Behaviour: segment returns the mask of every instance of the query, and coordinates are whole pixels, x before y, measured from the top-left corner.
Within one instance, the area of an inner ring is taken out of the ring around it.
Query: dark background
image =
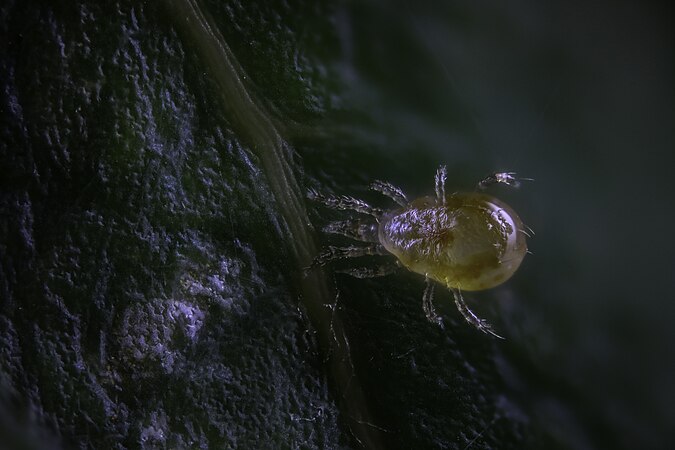
[[[349,376],[363,389],[363,404],[348,404],[321,334],[333,324],[313,319],[298,281],[304,263],[292,256],[293,241],[274,182],[281,175],[265,164],[265,152],[245,139],[236,106],[218,89],[219,67],[207,63],[171,3],[3,1],[0,12],[0,431],[6,448],[363,448],[363,425],[380,448],[465,448],[655,449],[672,447],[675,416],[675,302],[672,188],[674,110],[674,19],[672,7],[653,2],[431,2],[199,2],[245,73],[244,85],[286,142],[284,156],[300,185],[388,204],[366,189],[373,179],[390,180],[414,197],[432,192],[435,167],[447,164],[450,189],[471,189],[482,176],[494,171],[513,171],[536,180],[517,190],[495,189],[536,233],[523,266],[509,282],[491,291],[467,295],[470,305],[508,339],[498,342],[468,327],[455,309],[449,293],[437,288],[436,305],[447,326],[441,330],[426,322],[421,307],[422,279],[406,271],[383,279],[355,280],[325,269],[333,307],[345,325],[351,357]],[[342,215],[307,202],[308,229],[321,245],[346,243],[320,234],[322,225]]]

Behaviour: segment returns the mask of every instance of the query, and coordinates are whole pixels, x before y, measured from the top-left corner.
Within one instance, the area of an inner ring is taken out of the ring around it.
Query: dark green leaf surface
[[[0,12],[0,448],[14,448],[461,449],[598,449],[667,448],[675,415],[673,301],[670,178],[673,144],[673,38],[665,7],[607,3],[602,6],[555,3],[325,2],[169,0],[148,3],[5,1]],[[318,232],[328,222],[346,217],[304,200],[307,188],[359,197],[386,208],[389,203],[366,189],[375,178],[393,181],[412,197],[432,193],[435,167],[448,164],[448,190],[472,190],[480,177],[497,170],[513,170],[536,179],[516,192],[495,189],[538,234],[528,244],[533,251],[511,281],[491,291],[468,295],[466,300],[508,340],[495,341],[467,325],[456,310],[450,293],[438,288],[435,303],[446,328],[428,323],[422,310],[423,279],[404,270],[386,278],[358,281],[332,270],[379,263],[381,256],[346,262],[302,275],[321,245],[348,243]]]

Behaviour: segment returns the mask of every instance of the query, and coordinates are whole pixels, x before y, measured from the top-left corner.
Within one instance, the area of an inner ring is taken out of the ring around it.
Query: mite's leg
[[[388,265],[383,265],[373,268],[359,267],[361,268],[351,268],[335,270],[335,272],[339,273],[343,273],[351,276],[357,278],[373,278],[385,276],[389,275],[394,273],[400,269],[400,267],[394,264],[386,264]]]
[[[383,212],[381,209],[372,207],[363,201],[352,197],[342,195],[338,196],[326,196],[311,188],[306,195],[311,200],[318,201],[333,209],[344,210],[352,210],[361,213],[373,216],[377,218],[381,216]]]
[[[444,206],[446,205],[445,184],[447,177],[447,170],[446,166],[442,165],[437,170],[435,177],[435,189],[437,200],[439,204]]]
[[[372,255],[387,255],[389,254],[379,243],[366,246],[355,246],[341,247],[329,246],[322,250],[320,254],[316,256],[310,267],[311,268],[323,266],[334,260],[358,257]]]
[[[422,304],[427,320],[443,328],[442,318],[436,314],[433,302],[434,288],[435,286],[432,280],[430,280],[427,275],[425,278],[425,289],[423,295]]]
[[[332,222],[330,223],[323,228],[323,232],[342,235],[354,239],[365,242],[371,242],[375,243],[379,242],[378,237],[378,228],[376,223],[365,223],[359,220],[351,220]]]
[[[492,330],[492,326],[484,320],[476,316],[469,308],[462,297],[461,292],[457,289],[452,289],[455,301],[456,306],[465,319],[471,324],[477,328],[484,333],[489,334],[496,337],[500,339],[504,339],[503,337],[497,334]]]
[[[514,188],[518,188],[522,181],[534,181],[530,178],[516,177],[516,172],[501,172],[499,173],[494,173],[481,180],[478,184],[478,189],[485,189],[489,186],[495,184],[505,184],[509,186]]]
[[[389,183],[377,180],[370,185],[370,189],[377,191],[390,198],[399,205],[404,206],[409,202],[407,198],[401,189],[396,187]]]

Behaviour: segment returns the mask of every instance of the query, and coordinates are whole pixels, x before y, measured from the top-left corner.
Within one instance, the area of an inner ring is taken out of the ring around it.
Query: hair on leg
[[[377,218],[381,216],[383,212],[381,209],[370,206],[368,203],[353,197],[343,195],[337,196],[324,195],[313,189],[307,191],[307,197],[311,200],[320,202],[328,207],[339,210],[352,210],[364,214],[370,215]]]
[[[378,235],[378,227],[376,223],[370,222],[366,222],[356,219],[332,222],[326,225],[323,229],[324,232],[334,234],[339,234],[359,241],[377,243],[379,242]]]
[[[427,276],[425,276],[425,289],[423,294],[422,303],[423,310],[428,321],[437,325],[443,328],[443,323],[441,317],[436,314],[435,308],[433,304],[433,299],[435,286],[432,280]]]
[[[380,265],[372,268],[364,267],[353,268],[339,269],[334,271],[338,273],[343,273],[349,275],[353,277],[362,279],[365,278],[374,278],[386,276],[390,275],[394,273],[401,268],[395,264],[386,264],[384,265]]]
[[[401,189],[387,182],[377,180],[370,185],[371,189],[376,191],[390,198],[395,202],[401,206],[404,206],[408,204],[408,200],[406,196]]]
[[[438,204],[445,206],[446,204],[445,184],[447,179],[447,168],[445,165],[441,165],[437,170],[435,177],[435,187],[436,197]]]
[[[361,256],[380,255],[388,255],[389,253],[379,244],[372,244],[367,246],[352,246],[342,247],[330,246],[323,249],[314,259],[310,267],[311,268],[324,266],[330,262],[341,259],[361,257]]]
[[[484,333],[489,334],[500,339],[505,339],[493,331],[492,327],[489,323],[475,315],[470,309],[464,300],[459,289],[450,289],[452,290],[457,308],[466,321]]]
[[[514,188],[520,187],[521,181],[535,181],[531,178],[517,177],[515,172],[498,172],[489,175],[480,181],[477,185],[479,189],[485,189],[490,186],[496,184],[504,184]]]

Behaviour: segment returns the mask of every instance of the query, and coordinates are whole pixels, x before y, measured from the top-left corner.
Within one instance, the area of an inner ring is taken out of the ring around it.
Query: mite
[[[323,250],[314,260],[310,268],[319,267],[335,260],[370,255],[393,255],[396,259],[395,264],[371,268],[349,268],[338,271],[360,278],[367,278],[387,275],[402,267],[425,277],[425,288],[422,300],[423,310],[428,320],[439,325],[443,323],[433,307],[434,283],[441,283],[452,291],[456,306],[466,321],[481,331],[499,338],[490,324],[473,313],[463,299],[462,291],[478,291],[492,288],[508,280],[517,270],[527,252],[526,238],[529,234],[518,215],[511,207],[494,197],[481,192],[458,192],[446,194],[445,187],[447,171],[445,166],[440,166],[435,177],[435,195],[422,197],[409,201],[402,190],[386,182],[376,181],[370,187],[392,199],[399,206],[390,210],[376,208],[359,199],[347,196],[328,196],[311,189],[307,197],[334,209],[354,211],[373,217],[369,220],[355,219],[330,223],[324,228],[325,232],[343,235],[368,244],[367,245],[340,247],[330,246]],[[477,184],[480,191],[498,182],[517,188],[521,181],[511,171],[491,174]]]

